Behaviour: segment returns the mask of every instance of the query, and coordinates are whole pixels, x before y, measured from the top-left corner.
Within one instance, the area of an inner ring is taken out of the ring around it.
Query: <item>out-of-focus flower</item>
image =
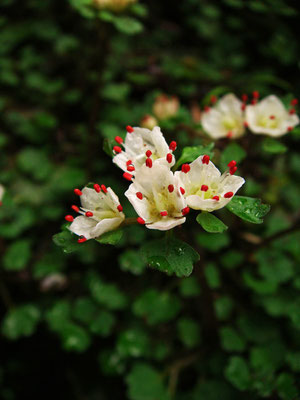
[[[178,111],[180,105],[178,97],[174,96],[161,95],[156,98],[154,103],[153,106],[153,112],[158,119],[161,120],[167,119],[176,115]]]
[[[249,129],[255,134],[263,134],[275,137],[281,136],[292,130],[299,122],[299,117],[295,114],[295,110],[293,107],[289,112],[278,97],[274,95],[269,95],[258,103],[246,106],[246,121]]]
[[[116,154],[113,159],[113,162],[119,166],[125,172],[124,177],[129,177],[129,175],[135,175],[139,168],[146,163],[151,164],[158,161],[169,166],[169,167],[173,166],[175,162],[175,158],[172,153],[176,148],[176,142],[171,142],[169,147],[159,127],[156,127],[152,130],[136,127],[133,128],[128,125],[125,141],[120,137],[115,138],[119,146],[114,146],[114,151]]]
[[[2,199],[5,191],[4,187],[0,184],[0,207],[2,204]]]
[[[122,211],[123,210],[118,197],[111,188],[107,188],[103,185],[94,184],[94,189],[86,187],[82,190],[76,189],[74,191],[80,198],[82,207],[72,206],[72,209],[82,215],[75,218],[68,214],[65,219],[73,224],[69,225],[69,230],[82,237],[77,241],[83,242],[89,239],[98,237],[107,232],[117,229],[123,221],[125,217]]]
[[[178,176],[176,178],[173,173],[167,166],[160,163],[154,163],[150,169],[145,165],[140,168],[137,172],[133,182],[130,186],[125,195],[129,200],[139,216],[138,222],[146,225],[147,228],[152,229],[162,230],[162,231],[171,229],[185,222],[186,218],[184,217],[189,211],[186,205],[186,202],[183,196],[184,190]]]
[[[52,274],[47,276],[40,281],[40,285],[39,286],[41,291],[43,292],[47,292],[53,290],[61,290],[66,288],[68,282],[66,276],[62,274],[58,273],[54,273]]]
[[[204,130],[208,135],[214,139],[218,139],[227,137],[230,138],[237,138],[243,135],[245,131],[244,120],[244,108],[243,103],[233,94],[231,93],[224,96],[212,107],[206,107],[205,111],[202,114],[201,122]]]
[[[93,0],[93,5],[100,9],[105,9],[115,11],[122,11],[130,5],[136,2],[138,0]]]
[[[177,176],[184,185],[187,206],[193,209],[206,211],[210,212],[221,208],[227,205],[240,187],[244,184],[245,180],[242,177],[234,176],[237,168],[234,159],[228,165],[229,169],[222,176],[220,172],[210,160],[208,155],[204,155],[199,157],[190,164],[184,164],[182,167],[182,171],[175,172],[175,176]]]
[[[146,115],[142,118],[141,123],[141,127],[144,128],[151,130],[156,126],[157,126],[158,122],[156,118],[154,116],[150,115]]]

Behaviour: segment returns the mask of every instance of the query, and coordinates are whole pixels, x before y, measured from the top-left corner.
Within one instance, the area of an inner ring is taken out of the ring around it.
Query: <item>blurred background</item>
[[[300,5],[295,1],[273,0],[186,0],[182,2],[107,0],[0,0],[0,183],[6,188],[0,211],[0,301],[1,321],[0,398],[5,400],[61,398],[65,400],[170,400],[300,399],[300,276],[299,219],[300,191],[299,182],[300,160],[299,150],[300,130],[296,129],[276,142],[255,135],[243,137],[236,142],[224,139],[215,144],[215,163],[224,169],[227,159],[237,158],[241,163],[239,173],[247,182],[240,194],[261,198],[273,207],[262,225],[251,225],[222,210],[219,214],[230,228],[224,234],[207,234],[189,216],[188,228],[201,259],[190,278],[171,277],[148,267],[140,252],[140,246],[151,237],[161,237],[159,232],[149,232],[142,226],[131,226],[115,247],[91,241],[78,246],[75,236],[65,235],[52,239],[64,226],[64,215],[71,212],[70,206],[78,203],[72,189],[96,181],[112,187],[120,196],[126,215],[135,216],[123,194],[128,185],[122,178],[121,172],[111,161],[113,140],[116,135],[124,137],[126,126],[160,124],[168,142],[174,139],[179,143],[178,157],[184,145],[210,144],[199,123],[201,111],[211,98],[232,91],[238,96],[256,90],[263,96],[274,93],[288,104],[300,91],[298,23]]]

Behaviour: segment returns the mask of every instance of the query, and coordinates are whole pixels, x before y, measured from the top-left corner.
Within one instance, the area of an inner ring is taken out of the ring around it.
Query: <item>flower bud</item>
[[[167,119],[176,115],[178,111],[179,107],[179,99],[175,96],[160,95],[156,99],[153,106],[153,111],[156,117],[160,120],[162,120]]]
[[[158,121],[157,120],[154,116],[150,115],[146,115],[142,118],[141,123],[141,127],[144,128],[151,130],[156,126],[158,125]]]

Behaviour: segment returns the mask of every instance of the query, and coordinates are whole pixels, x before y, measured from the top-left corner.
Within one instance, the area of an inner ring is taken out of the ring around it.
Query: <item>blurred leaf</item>
[[[213,158],[213,152],[212,150],[214,146],[214,143],[210,143],[209,145],[202,145],[187,147],[184,148],[180,157],[173,168],[175,170],[177,170],[180,165],[194,161],[197,158],[202,155],[208,155]]]
[[[177,329],[179,338],[187,348],[194,348],[200,342],[201,338],[200,330],[199,326],[193,319],[189,318],[180,318],[177,324]]]
[[[286,146],[277,140],[269,138],[266,138],[262,143],[262,149],[266,152],[272,154],[280,154],[284,153],[288,150]]]
[[[246,347],[246,343],[243,337],[233,328],[229,326],[225,326],[221,328],[220,333],[221,342],[222,346],[225,351],[242,352],[244,351]]]
[[[241,146],[234,142],[228,145],[222,153],[221,158],[221,166],[224,171],[227,167],[227,165],[230,161],[234,160],[238,163],[242,162],[246,157],[247,153],[246,152]]]
[[[6,314],[2,323],[2,332],[6,337],[10,339],[15,340],[23,336],[29,336],[33,334],[39,321],[40,321],[41,315],[39,309],[35,305],[31,304],[27,304],[13,309]]]
[[[225,370],[225,375],[226,377],[233,386],[242,391],[246,390],[250,388],[250,374],[248,366],[244,359],[242,357],[234,356],[229,359],[229,362]]]
[[[122,33],[129,34],[127,35],[132,35],[137,34],[143,31],[143,24],[136,19],[131,17],[119,16],[121,17],[115,17],[113,21],[115,27]]]
[[[143,331],[139,329],[130,329],[121,333],[118,339],[117,344],[117,350],[119,354],[123,357],[133,357],[135,358],[147,355],[149,352],[149,339],[147,334]]]
[[[3,265],[5,269],[13,271],[17,271],[21,270],[25,268],[31,256],[31,243],[28,239],[23,239],[15,242],[10,245],[5,253],[3,261]]]

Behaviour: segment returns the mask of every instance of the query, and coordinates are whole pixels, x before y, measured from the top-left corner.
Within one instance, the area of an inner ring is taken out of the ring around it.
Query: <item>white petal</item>
[[[83,216],[79,216],[74,219],[74,220],[70,226],[69,225],[69,230],[79,236],[83,236],[87,239],[90,239],[94,236],[91,236],[91,232],[93,228],[97,225],[97,221],[94,220],[94,219]]]
[[[150,224],[146,224],[146,227],[150,229],[154,229],[163,231],[171,229],[175,227],[176,226],[183,224],[186,220],[186,218],[185,217],[181,218],[167,218],[165,217],[160,220]]]
[[[0,202],[2,200],[5,190],[3,186],[0,184]]]
[[[245,182],[244,178],[237,176],[228,174],[222,183],[223,185],[223,189],[220,193],[221,196],[228,192],[232,192],[235,194],[239,189]]]
[[[211,199],[203,199],[199,196],[195,195],[191,195],[186,197],[187,205],[191,208],[197,210],[209,211],[210,212],[218,209],[223,207],[227,204],[227,200],[230,201],[230,199],[220,199],[219,201]],[[226,202],[223,201],[226,200]]]
[[[92,238],[96,238],[107,232],[112,231],[118,228],[121,223],[122,223],[124,218],[118,217],[114,218],[112,218],[104,219],[97,223],[97,224],[90,232],[91,239]]]
[[[152,142],[156,150],[158,156],[161,157],[165,157],[169,151],[169,148],[163,135],[159,127],[155,126],[153,130],[152,129],[151,136]]]
[[[136,193],[140,191],[133,182],[129,187],[129,188],[125,193],[125,195],[128,199],[134,208],[137,214],[146,221],[152,222],[152,218],[149,209],[150,211],[149,203],[148,205],[148,200],[146,199],[145,194],[142,200],[137,197]]]
[[[113,164],[114,163],[121,169],[126,172],[127,172],[127,166],[126,164],[129,159],[129,157],[127,153],[123,151],[122,152],[114,156],[112,160],[113,160]]]
[[[95,190],[91,188],[86,187],[82,189],[82,194],[80,197],[81,204],[83,208],[89,210],[93,210],[97,207],[102,206],[104,206],[104,208],[107,208],[102,199],[104,195],[96,192]]]
[[[216,106],[216,108],[224,114],[234,114],[237,116],[242,116],[242,104],[243,104],[233,93],[229,93],[221,98],[218,102]]]
[[[228,131],[224,126],[222,123],[222,117],[221,113],[217,110],[213,108],[209,109],[211,110],[205,111],[202,115],[201,120],[202,126],[206,133],[211,137],[215,139],[222,138],[227,136]]]

